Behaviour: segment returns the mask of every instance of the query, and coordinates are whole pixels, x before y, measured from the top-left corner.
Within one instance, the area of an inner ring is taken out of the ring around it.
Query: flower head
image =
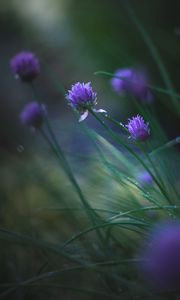
[[[11,69],[16,78],[20,78],[22,81],[26,82],[30,82],[34,80],[38,75],[40,72],[40,66],[38,58],[34,54],[30,52],[25,51],[17,54],[11,59],[10,63]]]
[[[20,114],[20,119],[22,123],[22,124],[35,128],[40,128],[44,120],[44,118],[47,113],[47,111],[44,105],[36,102],[31,102],[26,105]]]
[[[143,258],[141,266],[141,270],[146,279],[152,284],[160,288],[170,289],[179,287],[180,277],[180,261],[179,257],[180,253],[180,222],[170,222],[162,223],[155,227],[150,236],[143,250],[142,257]]]
[[[106,112],[103,110],[95,110],[95,108],[94,108],[97,103],[97,93],[93,91],[92,87],[90,82],[86,83],[81,83],[79,82],[71,86],[73,87],[69,90],[66,96],[66,98],[73,109],[77,110],[81,115],[81,117],[79,121],[83,121],[88,115],[88,111],[91,109],[97,112]]]
[[[145,123],[145,122],[142,116],[136,115],[138,116],[131,118],[133,119],[129,119],[129,123],[126,126],[132,138],[137,141],[145,141],[149,138],[150,134],[150,132],[149,123]]]
[[[148,86],[149,81],[148,78],[147,73],[143,70],[131,68],[127,68],[125,69],[119,69],[115,72],[115,76],[111,81],[112,86],[115,92],[121,95],[125,93],[128,93],[139,99],[144,102],[148,103],[152,102],[153,98]]]

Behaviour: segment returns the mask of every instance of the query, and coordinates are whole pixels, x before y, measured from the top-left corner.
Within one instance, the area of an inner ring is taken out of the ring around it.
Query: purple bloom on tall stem
[[[154,285],[159,288],[168,289],[174,289],[179,288],[180,278],[180,225],[179,221],[170,222],[162,223],[155,227],[151,233],[142,253],[142,262],[140,268],[145,278],[149,283]]]
[[[17,54],[11,59],[10,64],[11,69],[16,78],[18,78],[25,82],[31,82],[39,75],[40,71],[40,66],[38,58],[32,52],[24,51]]]
[[[147,73],[143,70],[132,68],[126,68],[124,69],[119,69],[115,72],[115,76],[111,81],[112,86],[114,90],[117,94],[122,95],[125,93],[128,93],[139,99],[144,102],[148,103],[152,102],[153,98],[148,86],[149,84]]]
[[[131,137],[136,141],[145,141],[149,138],[150,134],[150,132],[149,123],[145,123],[145,122],[142,116],[136,115],[138,116],[131,118],[133,119],[129,119],[129,123],[126,126],[129,132]]]
[[[45,105],[35,102],[29,102],[24,108],[20,114],[20,119],[22,124],[38,129],[39,128],[42,126],[44,119],[44,118],[47,114],[47,111]]]
[[[81,83],[79,82],[71,86],[73,87],[70,89],[66,95],[66,98],[73,109],[77,110],[81,115],[79,121],[83,121],[88,115],[89,110],[92,110],[96,112],[105,112],[105,111],[101,109],[97,110],[96,111],[95,106],[97,103],[97,93],[93,91],[92,87],[90,82],[86,83]]]

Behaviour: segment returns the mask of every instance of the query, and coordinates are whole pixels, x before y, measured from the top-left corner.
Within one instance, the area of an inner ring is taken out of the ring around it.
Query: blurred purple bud
[[[111,81],[112,86],[114,90],[117,94],[121,95],[125,93],[130,94],[137,98],[146,103],[151,103],[153,100],[153,96],[148,86],[149,82],[149,80],[146,72],[142,70],[130,68],[128,69],[120,69],[115,72],[115,76]]]
[[[162,289],[172,289],[179,288],[180,276],[180,261],[179,257],[180,249],[180,221],[169,222],[171,221],[157,225],[156,225],[152,231],[147,242],[144,247],[142,254],[142,262],[140,266],[141,271],[146,279],[149,283],[154,285],[158,288]]]
[[[22,81],[26,82],[30,82],[32,81],[39,75],[40,71],[40,66],[38,58],[32,53],[30,52],[24,51],[17,54],[11,59],[10,64],[11,69],[16,78],[20,78]]]
[[[153,184],[153,180],[152,176],[148,173],[150,172],[144,171],[140,172],[137,176],[137,180],[140,184],[142,186],[149,186]]]
[[[38,102],[31,102],[26,105],[20,114],[20,119],[22,124],[35,128],[39,128],[42,126],[44,119],[44,118],[47,114],[47,111],[45,105],[37,103]]]

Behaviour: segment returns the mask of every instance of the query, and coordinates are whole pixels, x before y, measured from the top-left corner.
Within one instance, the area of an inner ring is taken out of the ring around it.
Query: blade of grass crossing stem
[[[123,0],[123,4],[127,10],[131,19],[135,25],[142,36],[143,39],[147,46],[147,47],[151,54],[158,67],[165,84],[168,90],[173,91],[172,95],[171,93],[170,95],[172,102],[174,105],[175,110],[180,114],[180,108],[179,103],[176,96],[174,94],[174,88],[168,73],[164,64],[158,52],[158,51],[149,35],[137,17],[133,8],[129,0]]]
[[[136,152],[131,149],[124,141],[111,130],[111,128],[106,125],[93,110],[89,110],[92,114],[97,120],[108,132],[113,139],[117,142],[122,145],[138,160],[145,169],[152,177],[154,181],[157,185],[164,196],[169,203],[172,204],[171,201],[161,185],[157,179],[148,167],[140,157],[140,156],[136,154]]]
[[[49,134],[52,141],[49,138],[45,132],[46,131],[41,130],[41,133],[43,137],[49,145],[60,162],[60,163],[73,186],[77,193],[82,203],[86,210],[87,215],[93,225],[96,225],[99,218],[98,214],[94,211],[93,210],[82,192],[80,187],[75,178],[68,162],[67,161],[65,156],[60,146],[52,129],[47,116],[45,114],[45,124]],[[97,231],[97,235],[102,244],[102,248],[104,248],[104,243],[105,241],[102,234],[98,229]],[[37,99],[35,88],[33,84],[31,82],[30,86],[35,97]]]

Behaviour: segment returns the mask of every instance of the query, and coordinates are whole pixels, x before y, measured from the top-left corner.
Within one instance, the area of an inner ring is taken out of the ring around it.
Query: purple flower
[[[130,89],[131,81],[133,73],[132,69],[119,69],[115,72],[114,76],[116,77],[112,78],[111,83],[114,90],[116,92],[120,95],[124,94],[124,93],[129,91]]]
[[[42,124],[47,113],[47,111],[44,105],[36,102],[30,102],[25,106],[20,115],[20,119],[22,123],[22,124],[35,128],[40,128]]]
[[[77,110],[81,115],[79,121],[83,121],[88,115],[88,111],[91,110],[95,111],[96,112],[105,112],[105,111],[101,109],[97,110],[94,108],[97,103],[97,93],[93,91],[92,87],[90,82],[86,83],[81,83],[79,82],[71,86],[73,87],[69,90],[67,96],[66,94],[66,98],[73,109]]]
[[[155,227],[151,233],[147,242],[144,247],[142,255],[142,262],[140,266],[141,271],[148,282],[160,288],[170,289],[179,288],[180,278],[180,222],[178,221],[170,222],[162,223]]]
[[[149,186],[153,184],[153,179],[151,175],[150,176],[149,172],[145,171],[140,172],[137,176],[137,181],[143,186]]]
[[[129,119],[129,123],[126,126],[132,138],[137,141],[145,141],[149,138],[150,134],[150,132],[149,123],[145,123],[145,122],[142,116],[136,115],[138,116],[131,118],[133,119]]]
[[[153,98],[148,86],[149,82],[148,77],[146,72],[142,70],[130,68],[128,69],[120,69],[115,72],[115,76],[111,81],[112,86],[115,92],[116,92],[120,95],[125,94],[123,93],[128,93],[139,99],[144,102],[148,103],[152,102]]]
[[[22,81],[26,82],[30,82],[34,80],[38,75],[40,72],[40,66],[38,58],[34,54],[30,52],[25,51],[17,54],[11,59],[10,63],[11,69],[16,78],[20,78]]]

